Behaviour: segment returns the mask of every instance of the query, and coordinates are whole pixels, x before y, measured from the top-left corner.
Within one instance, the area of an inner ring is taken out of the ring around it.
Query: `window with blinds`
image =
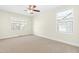
[[[68,9],[70,10],[61,11],[63,12],[58,12],[56,15],[56,20],[57,28],[57,32],[68,33],[72,33],[73,31],[73,18],[74,20],[73,13],[73,9]]]
[[[15,17],[12,17],[11,20],[11,30],[14,31],[19,31],[23,29],[25,25],[25,21]]]

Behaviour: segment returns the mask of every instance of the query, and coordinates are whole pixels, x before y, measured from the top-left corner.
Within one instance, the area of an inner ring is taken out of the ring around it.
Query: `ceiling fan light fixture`
[[[35,5],[28,5],[27,10],[24,10],[31,14],[34,14],[35,12],[39,12],[41,11],[36,9],[37,6]]]
[[[34,14],[34,11],[32,10],[27,10],[27,13],[32,14]]]

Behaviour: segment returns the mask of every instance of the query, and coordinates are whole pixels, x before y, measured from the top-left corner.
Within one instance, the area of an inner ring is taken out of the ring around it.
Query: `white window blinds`
[[[73,9],[69,9],[71,10],[67,10],[57,13],[56,16],[56,20],[57,28],[57,32],[70,33],[74,32],[73,31],[73,17],[74,19],[73,14]]]

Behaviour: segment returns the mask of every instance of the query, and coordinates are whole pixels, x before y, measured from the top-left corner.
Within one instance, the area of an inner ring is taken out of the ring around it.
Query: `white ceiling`
[[[13,12],[25,15],[30,15],[25,11],[23,10],[26,10],[27,5],[0,5],[0,10],[9,11],[9,12]],[[39,9],[41,14],[41,12],[44,12],[50,9],[57,7],[58,6],[52,5],[37,5],[37,9]]]

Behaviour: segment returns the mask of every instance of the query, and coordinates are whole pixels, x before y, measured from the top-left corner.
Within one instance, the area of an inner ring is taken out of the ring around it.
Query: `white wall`
[[[4,11],[0,11],[0,39],[5,38],[12,37],[16,36],[23,35],[33,34],[32,27],[32,17],[27,16],[14,13]],[[14,31],[14,33],[11,29],[11,17],[15,17],[19,18],[23,20],[25,20],[26,25],[25,25],[24,29],[19,31]]]
[[[34,19],[34,34],[40,36],[54,40],[60,41],[63,42],[74,45],[79,46],[79,7],[77,6],[61,6],[59,7],[58,7],[54,9],[50,10],[45,13],[40,14],[35,16]],[[74,24],[73,22],[74,26],[72,27],[74,27],[73,32],[72,34],[68,34],[60,33],[56,32],[56,13],[65,9],[70,9],[73,8],[74,10],[74,17],[75,15],[74,20]]]
[[[34,32],[34,34],[40,36],[45,37],[50,39],[64,42],[70,44],[74,45],[79,46],[79,6],[60,6],[62,7],[58,7],[54,9],[48,11],[44,13],[42,13],[40,14],[35,16],[34,19],[32,17],[27,16],[14,13],[4,11],[0,11],[0,40],[2,38],[6,38],[15,36],[24,35],[33,34],[33,30]],[[74,17],[75,15],[74,22],[74,29],[73,34],[68,34],[60,33],[56,32],[56,13],[63,10],[64,9],[70,9],[73,8],[74,10]],[[11,26],[10,22],[12,21],[10,21],[12,16],[13,18],[14,16],[18,18],[20,18],[24,20],[26,21],[24,22],[28,23],[24,26],[26,26],[23,30],[19,31],[12,32],[11,29],[10,25]],[[34,20],[34,22],[32,21]],[[33,22],[33,25],[32,23]]]

